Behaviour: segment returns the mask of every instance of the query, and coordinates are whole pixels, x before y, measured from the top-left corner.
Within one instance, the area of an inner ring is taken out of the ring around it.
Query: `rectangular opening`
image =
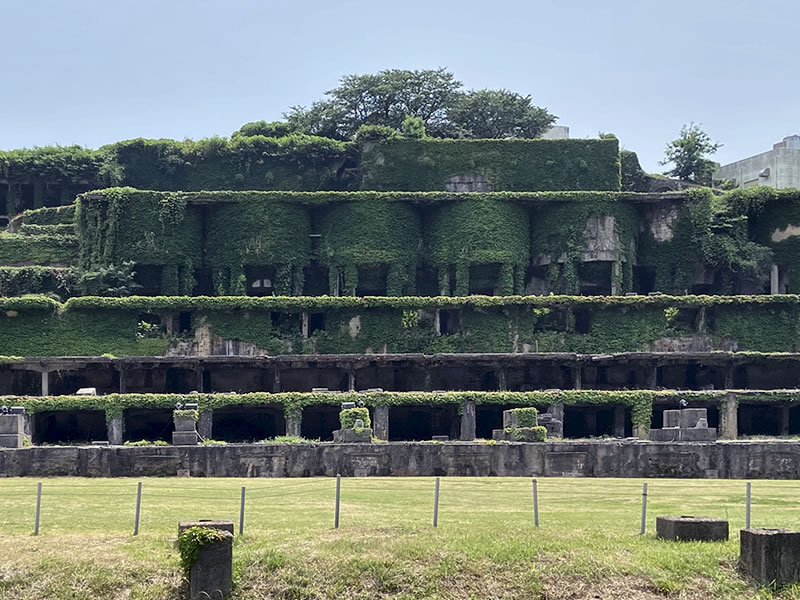
[[[304,407],[302,415],[301,434],[305,439],[318,439],[322,441],[331,441],[333,438],[333,431],[340,429],[339,414],[341,408],[331,405],[318,405],[316,406]]]
[[[272,296],[276,294],[275,279],[276,270],[274,266],[245,266],[246,284],[246,294],[250,296]]]
[[[469,266],[469,294],[482,295],[494,295],[497,287],[501,265],[493,263],[494,264],[473,264]]]
[[[107,439],[107,428],[104,410],[66,410],[64,411],[46,411],[34,413],[33,444],[63,444],[88,443]]]
[[[592,262],[584,262],[579,264],[577,270],[580,283],[580,294],[588,296],[593,295],[611,295],[612,262],[606,261],[594,261]]]
[[[286,426],[282,406],[251,406],[235,405],[214,409],[212,421],[212,434],[214,439],[234,443],[242,443],[255,442],[276,437],[285,434]]]
[[[356,296],[386,296],[387,286],[388,265],[384,264],[369,264],[367,265],[360,265],[357,267],[358,273],[358,284],[356,290]]]
[[[328,295],[330,292],[329,288],[328,267],[321,265],[315,261],[304,268],[304,284],[303,295],[310,296],[317,296]]]
[[[161,294],[162,272],[164,267],[160,265],[150,265],[136,264],[134,270],[134,282],[140,286],[135,293],[144,296],[156,296]]]
[[[447,406],[405,406],[389,407],[389,428],[391,441],[416,441],[429,440],[435,435],[448,435],[452,439],[458,439],[460,432],[460,420],[456,406],[445,405]]]
[[[171,437],[174,430],[173,415],[173,409],[147,409],[131,408],[125,410],[123,414],[124,426],[124,441],[138,441],[142,440],[171,442]]]
[[[308,333],[309,337],[313,335],[316,331],[325,331],[325,325],[326,317],[325,313],[309,313],[309,328]]]
[[[575,326],[575,332],[581,334],[587,334],[591,332],[591,327],[593,316],[592,312],[588,310],[574,310]]]
[[[178,333],[187,333],[191,332],[192,328],[192,313],[188,311],[180,311],[178,318]]]
[[[439,335],[455,335],[461,333],[461,309],[439,309]]]

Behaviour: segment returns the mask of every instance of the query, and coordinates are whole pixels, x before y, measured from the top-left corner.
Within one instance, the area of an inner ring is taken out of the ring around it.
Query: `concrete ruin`
[[[707,517],[681,516],[658,516],[656,522],[657,538],[672,541],[727,541],[729,536],[729,521]]]

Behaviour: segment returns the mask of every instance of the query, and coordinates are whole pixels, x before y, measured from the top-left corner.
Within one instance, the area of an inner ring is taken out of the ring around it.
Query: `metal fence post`
[[[642,500],[641,523],[640,535],[644,535],[646,527],[646,515],[647,493],[647,485],[646,481],[643,485]]]
[[[746,520],[745,529],[750,529],[751,525],[751,482],[748,481],[746,484]]]
[[[434,528],[438,527],[438,512],[439,504],[440,482],[440,478],[436,476],[435,483],[435,495],[434,502],[433,525]]]
[[[239,522],[239,536],[243,535],[244,526],[245,510],[245,501],[246,487],[242,485],[241,492],[240,519]]]
[[[134,536],[137,536],[139,532],[140,516],[141,503],[142,487],[142,482],[138,482],[137,489],[136,509],[135,514],[135,521]]]
[[[35,528],[34,535],[39,535],[40,525],[41,499],[42,495],[42,482],[38,482],[37,487],[36,515],[35,516]]]
[[[340,499],[341,479],[341,475],[337,473],[336,482],[336,487],[335,510],[335,529],[339,529],[340,511]]]
[[[533,495],[533,499],[534,517],[535,527],[539,527],[539,521],[538,498],[538,486],[537,479],[534,478],[532,484]]]

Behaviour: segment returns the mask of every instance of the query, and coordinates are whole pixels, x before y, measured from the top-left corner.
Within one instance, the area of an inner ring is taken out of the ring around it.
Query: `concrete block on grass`
[[[742,529],[740,533],[740,557],[739,564],[741,569],[761,585],[778,587],[783,585],[800,581],[800,533],[781,529]]]
[[[656,524],[657,537],[668,541],[727,541],[729,536],[729,525],[728,521],[706,517],[682,516],[657,517]]]

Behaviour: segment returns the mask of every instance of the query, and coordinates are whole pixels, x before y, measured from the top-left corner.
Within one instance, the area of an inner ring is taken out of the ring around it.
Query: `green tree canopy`
[[[678,138],[668,143],[665,152],[665,160],[659,164],[664,165],[674,164],[673,168],[665,172],[666,175],[676,177],[682,180],[705,184],[711,184],[711,176],[715,168],[716,163],[706,157],[717,151],[721,144],[713,142],[708,134],[702,130],[700,125],[692,123],[688,126],[684,125]]]
[[[456,80],[454,74],[443,68],[429,70],[385,70],[375,74],[349,75],[342,78],[339,86],[325,93],[329,98],[314,103],[309,107],[295,106],[284,115],[288,123],[297,130],[309,134],[345,140],[353,139],[361,126],[382,126],[402,130],[404,121],[408,116],[420,119],[428,136],[440,137],[479,137],[484,138],[537,137],[557,119],[545,109],[533,105],[530,97],[506,90],[481,90],[464,92],[460,81]]]

